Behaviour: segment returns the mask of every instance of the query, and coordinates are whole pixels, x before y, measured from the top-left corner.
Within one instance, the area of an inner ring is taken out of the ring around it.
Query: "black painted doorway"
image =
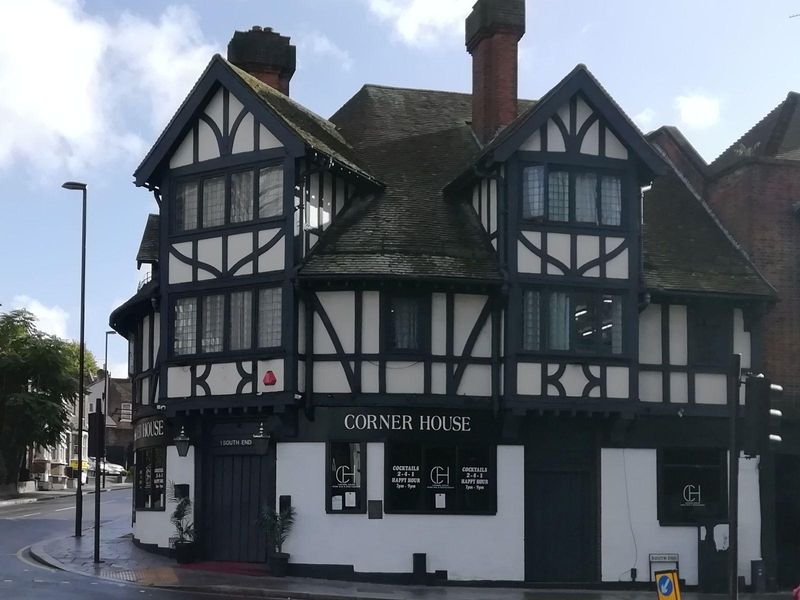
[[[598,561],[599,549],[598,520],[597,429],[593,422],[585,419],[544,417],[540,418],[529,418],[526,428],[529,437],[525,452],[525,581],[540,583],[583,583],[598,581]]]
[[[594,497],[592,490],[594,485],[592,473],[586,470],[541,471],[526,472],[526,580],[534,582],[589,582],[594,580],[595,528],[593,511],[588,504],[589,499]]]
[[[215,561],[264,562],[267,556],[265,538],[257,523],[259,512],[265,504],[274,505],[275,492],[274,485],[274,455],[212,455],[208,457],[209,470],[206,474],[205,514],[206,518],[205,532],[208,537],[205,545],[208,558]]]

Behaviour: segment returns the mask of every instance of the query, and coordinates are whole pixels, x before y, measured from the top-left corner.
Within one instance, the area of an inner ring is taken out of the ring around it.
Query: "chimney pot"
[[[249,73],[263,82],[289,96],[289,84],[296,68],[296,47],[290,43],[290,38],[273,31],[270,27],[253,26],[249,32],[236,31],[228,45],[227,57],[230,62]]]
[[[477,0],[465,23],[465,41],[467,49],[473,58],[473,113],[472,124],[475,134],[482,143],[488,142],[498,130],[512,122],[517,117],[518,43],[525,31],[525,0]]]

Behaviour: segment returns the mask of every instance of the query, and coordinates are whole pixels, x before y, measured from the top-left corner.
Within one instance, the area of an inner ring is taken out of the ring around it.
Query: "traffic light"
[[[88,442],[88,455],[96,459],[100,459],[105,457],[105,418],[103,413],[99,411],[100,403],[98,399],[97,404],[98,409],[94,412],[89,413],[88,430],[89,437]]]
[[[745,455],[752,457],[762,454],[768,449],[770,444],[776,444],[782,441],[780,434],[780,424],[782,413],[777,407],[782,399],[783,388],[776,384],[772,384],[768,378],[760,376],[748,376],[746,384],[744,427],[742,438],[742,449]]]

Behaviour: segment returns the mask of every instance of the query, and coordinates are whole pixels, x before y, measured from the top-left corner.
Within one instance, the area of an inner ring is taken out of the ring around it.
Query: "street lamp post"
[[[79,362],[78,435],[78,472],[76,498],[75,537],[82,537],[82,473],[83,433],[84,389],[84,328],[85,306],[85,274],[86,252],[86,220],[87,198],[87,184],[78,182],[69,181],[62,184],[62,188],[69,190],[80,190],[82,194],[82,231],[81,254],[81,280]]]

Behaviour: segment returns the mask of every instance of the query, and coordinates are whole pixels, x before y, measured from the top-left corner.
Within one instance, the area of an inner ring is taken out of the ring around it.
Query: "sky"
[[[297,45],[297,70],[291,82],[291,96],[319,114],[328,117],[365,83],[469,92],[471,61],[464,47],[463,21],[475,0],[215,0],[172,2],[149,0],[0,0],[0,294],[0,312],[25,306],[35,314],[43,331],[72,339],[79,338],[81,194],[59,187],[67,179],[88,183],[86,310],[86,343],[101,365],[110,311],[134,294],[146,270],[136,270],[135,257],[148,212],[157,210],[151,193],[132,184],[133,172],[215,52],[223,54],[233,32],[257,25],[272,27]],[[526,0],[526,33],[519,46],[519,96],[538,99],[578,63],[584,63],[645,133],[665,124],[678,126],[706,160],[711,161],[793,90],[800,90],[800,71],[790,59],[800,51],[800,0],[672,0],[668,3],[637,0]],[[127,345],[119,335],[109,337],[109,365],[113,376],[126,377]]]

